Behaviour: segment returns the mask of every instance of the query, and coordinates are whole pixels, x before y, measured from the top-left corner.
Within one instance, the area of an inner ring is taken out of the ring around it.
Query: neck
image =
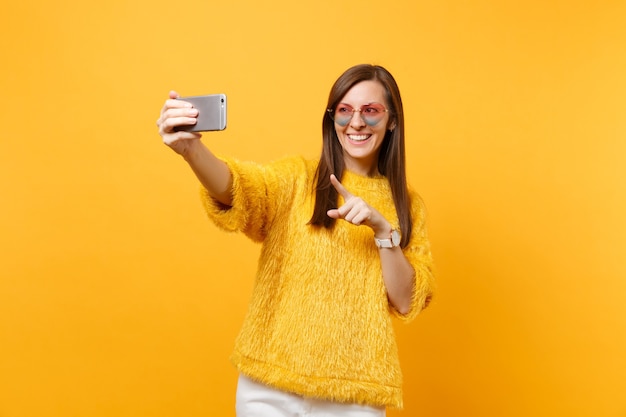
[[[378,168],[377,160],[375,159],[367,163],[366,161],[349,158],[344,157],[345,169],[362,176],[371,177],[375,177],[380,175]]]

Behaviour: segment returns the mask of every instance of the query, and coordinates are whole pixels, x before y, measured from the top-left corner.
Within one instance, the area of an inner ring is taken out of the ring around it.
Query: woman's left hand
[[[330,177],[331,183],[344,200],[344,204],[336,209],[328,210],[327,215],[332,218],[337,219],[342,219],[356,225],[366,225],[373,229],[376,237],[381,238],[389,238],[392,228],[390,224],[380,213],[361,198],[350,193],[340,182],[333,173]]]
[[[409,313],[411,309],[412,297],[415,279],[415,270],[399,248],[379,249],[383,279],[389,301],[402,316]],[[356,225],[366,225],[373,229],[376,238],[383,239],[390,238],[392,227],[385,217],[361,198],[350,193],[339,181],[335,176],[331,174],[330,179],[332,184],[340,195],[344,198],[344,203],[340,208],[328,210],[328,216],[335,219],[342,219]]]

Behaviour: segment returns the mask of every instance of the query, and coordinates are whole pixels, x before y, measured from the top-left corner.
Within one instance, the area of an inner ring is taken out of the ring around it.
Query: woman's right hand
[[[174,91],[170,91],[169,98],[165,103],[161,111],[160,116],[156,123],[159,128],[159,133],[162,138],[164,143],[179,154],[184,156],[191,147],[197,145],[202,135],[197,132],[175,131],[175,127],[193,125],[197,122],[198,111],[190,103],[183,100],[176,100],[180,96]]]

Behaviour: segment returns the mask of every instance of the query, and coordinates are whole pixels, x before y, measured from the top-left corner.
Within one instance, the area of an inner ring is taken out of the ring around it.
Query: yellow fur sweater
[[[431,255],[425,229],[423,204],[417,194],[411,194],[414,228],[410,243],[403,251],[417,273],[412,310],[403,317],[388,304],[377,247],[370,228],[340,221],[330,230],[308,225],[314,205],[314,178],[317,162],[298,158],[288,158],[265,165],[225,160],[233,175],[233,206],[227,209],[216,203],[203,189],[203,201],[209,217],[220,227],[229,231],[241,231],[255,241],[263,242],[250,306],[235,345],[232,361],[241,373],[275,388],[308,397],[380,406],[402,407],[402,378],[391,317],[396,316],[408,322],[426,305],[432,291]],[[346,172],[340,181],[351,193],[360,197],[379,211],[396,227],[398,221],[387,179],[383,177],[369,178]]]

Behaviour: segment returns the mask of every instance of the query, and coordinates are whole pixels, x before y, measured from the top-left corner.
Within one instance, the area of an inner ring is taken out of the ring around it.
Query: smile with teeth
[[[352,141],[354,141],[358,142],[367,140],[371,135],[367,134],[347,134],[348,138]]]

